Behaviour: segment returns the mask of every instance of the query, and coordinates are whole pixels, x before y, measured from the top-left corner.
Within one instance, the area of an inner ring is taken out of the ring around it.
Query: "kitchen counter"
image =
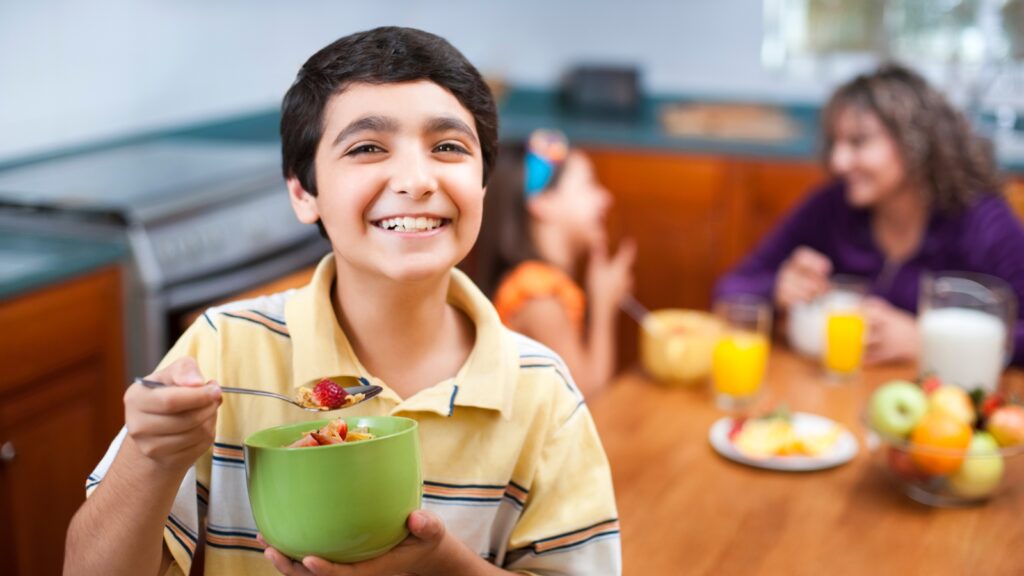
[[[90,272],[105,265],[119,262],[127,252],[126,246],[116,242],[96,241],[86,241],[45,236],[8,227],[0,227],[0,301]]]
[[[743,157],[784,159],[811,162],[817,162],[820,107],[814,105],[782,104],[775,106],[748,101],[738,105],[777,110],[791,128],[786,138],[743,138],[723,136],[699,135],[678,136],[669,134],[663,129],[662,114],[666,107],[693,104],[729,105],[729,101],[701,99],[684,96],[649,96],[644,99],[637,114],[629,118],[613,119],[596,119],[568,114],[561,107],[557,92],[550,90],[517,88],[507,91],[500,103],[500,134],[503,139],[522,138],[538,127],[559,128],[566,132],[572,142],[593,148],[615,148]],[[275,109],[214,123],[186,128],[173,132],[170,137],[268,141],[278,141],[279,112]],[[1024,131],[1020,131],[1020,145],[1000,142],[999,165],[1007,172],[1024,173]]]

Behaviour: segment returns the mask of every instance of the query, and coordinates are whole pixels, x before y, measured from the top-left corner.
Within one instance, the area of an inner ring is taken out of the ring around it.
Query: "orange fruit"
[[[962,464],[972,437],[971,427],[961,420],[942,411],[929,411],[911,432],[911,456],[914,462],[922,472],[935,475],[949,474],[959,469]],[[924,450],[917,450],[918,446]]]

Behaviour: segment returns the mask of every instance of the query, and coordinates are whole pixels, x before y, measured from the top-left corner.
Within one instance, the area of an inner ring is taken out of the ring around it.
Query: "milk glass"
[[[920,376],[936,375],[945,383],[954,384],[968,391],[979,388],[991,393],[997,389],[1000,375],[1011,357],[1013,325],[1017,314],[1016,296],[1010,286],[1001,279],[981,274],[951,271],[927,274],[922,278],[918,319],[921,341]]]

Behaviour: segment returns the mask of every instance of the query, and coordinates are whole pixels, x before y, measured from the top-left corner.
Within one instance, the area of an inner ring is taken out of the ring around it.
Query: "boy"
[[[333,245],[308,287],[210,310],[186,332],[151,378],[177,386],[154,390],[132,385],[125,394],[126,426],[86,485],[90,496],[69,527],[66,571],[100,574],[188,574],[195,554],[203,551],[206,574],[399,574],[442,575],[519,573],[619,574],[618,528],[609,468],[589,414],[560,360],[542,346],[503,329],[494,308],[454,266],[469,252],[479,230],[487,171],[493,166],[497,128],[494,101],[477,71],[445,40],[415,29],[381,28],[344,37],[309,58],[283,101],[281,126],[284,170],[293,207],[300,221],[321,226]],[[350,409],[344,415],[395,414],[418,419],[423,454],[424,508],[408,517],[409,538],[382,557],[343,567],[317,558],[289,559],[260,542],[247,500],[242,442],[254,430],[311,417],[283,403],[256,398],[221,395],[216,382],[290,393],[325,376],[342,381],[362,377],[386,388],[380,396]]]

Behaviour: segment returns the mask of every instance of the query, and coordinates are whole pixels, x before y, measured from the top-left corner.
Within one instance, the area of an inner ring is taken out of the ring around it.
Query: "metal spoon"
[[[320,412],[329,411],[329,409],[305,406],[293,398],[277,393],[260,390],[243,388],[220,386],[221,392],[247,394],[268,397],[284,401],[308,411]],[[381,386],[373,385],[361,385],[343,388],[349,395],[364,394],[364,398],[358,402],[331,410],[335,410],[354,406],[377,395],[383,390]],[[156,388],[173,386],[160,382],[136,377],[134,382],[150,388]]]
[[[635,321],[636,321],[642,330],[650,330],[645,322],[646,319],[651,312],[632,295],[627,295],[620,304],[620,308]]]

